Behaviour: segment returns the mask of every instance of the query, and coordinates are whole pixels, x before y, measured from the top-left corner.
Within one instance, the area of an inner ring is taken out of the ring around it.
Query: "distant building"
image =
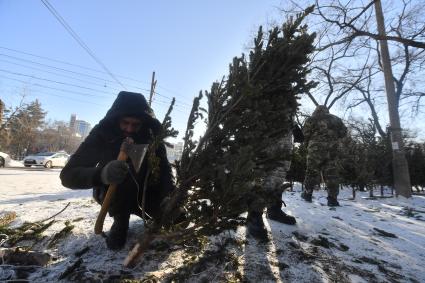
[[[80,137],[86,137],[89,133],[91,129],[91,124],[83,120],[77,120],[76,118],[76,114],[71,114],[71,118],[70,120],[69,127],[73,134]]]
[[[71,120],[70,118],[69,128],[73,131],[75,130],[76,114],[71,114]]]
[[[82,120],[76,120],[75,123],[75,132],[81,136],[82,137],[86,137],[89,133],[91,129],[91,125],[87,122]]]
[[[174,162],[176,160],[180,160],[182,156],[183,148],[183,142],[178,142],[177,144],[173,144],[174,147],[172,148],[166,147],[167,153],[167,157],[170,162]]]

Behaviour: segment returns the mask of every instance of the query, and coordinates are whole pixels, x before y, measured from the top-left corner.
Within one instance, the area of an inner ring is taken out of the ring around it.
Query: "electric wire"
[[[2,69],[0,69],[0,72],[3,72],[19,76],[22,76],[31,78],[44,81],[50,82],[63,85],[80,88],[93,91],[109,94],[109,95],[113,95],[112,93],[104,92],[106,91],[99,90],[92,88],[87,87],[74,84],[57,81],[44,78],[36,77],[38,76],[31,75],[15,72],[10,71]]]
[[[104,109],[105,105],[99,104],[91,101],[83,100],[77,98],[66,96],[61,95],[59,94],[55,94],[47,92],[43,92],[40,90],[31,90],[31,92],[34,92],[41,93],[44,95],[52,96],[60,98],[62,98],[76,102],[84,103],[85,104],[89,104],[93,105],[100,106]],[[12,85],[7,85],[10,87],[16,87],[18,86]],[[30,97],[33,94],[29,94]],[[1,78],[1,74],[0,76]]]
[[[11,80],[19,82],[25,84],[31,84],[29,85],[47,89],[60,91],[62,92],[80,95],[82,96],[86,96],[102,98],[106,98],[116,95],[111,93],[111,94],[107,96],[105,95],[99,95],[88,93],[84,93],[70,90],[66,90],[54,87],[44,85],[37,83],[29,83],[29,82],[13,78],[8,77],[3,75],[0,75],[0,77]],[[182,111],[188,109],[182,105],[178,105],[174,104],[174,110],[181,113],[187,114],[187,111]],[[169,102],[161,100],[154,98],[154,102],[160,103],[164,105],[170,105],[171,101]],[[37,79],[42,79],[31,75],[28,75],[20,74],[26,77]],[[13,72],[9,72],[7,73],[16,74]],[[71,96],[68,98],[72,100]],[[65,83],[61,83],[62,84],[68,85]],[[0,69],[0,71],[5,71],[1,69]],[[52,82],[60,83],[55,81]],[[52,81],[50,80],[45,80],[48,81]]]
[[[66,90],[58,88],[48,86],[37,83],[30,83],[27,81],[25,81],[13,78],[8,77],[3,75],[0,75],[0,77],[10,80],[16,81],[21,83],[24,84],[28,84],[31,86],[35,86],[48,89],[75,94],[77,95],[95,97],[107,98],[109,97],[104,96],[87,93],[84,93],[70,90]]]
[[[77,42],[107,73],[119,84],[125,89],[127,89],[118,79],[106,66],[92,51],[69,25],[57,11],[49,2],[48,0],[41,0],[41,1],[45,6],[60,23]]]
[[[17,72],[10,71],[2,69],[0,69],[0,72],[3,72],[19,76],[22,76],[36,79],[63,85],[89,90],[113,95],[114,94],[105,91],[83,86],[70,83],[43,78],[32,75],[25,74]],[[189,105],[186,104],[181,102],[177,102],[179,103],[175,103],[175,106],[187,109],[190,109]],[[169,97],[161,94],[157,92],[154,93],[158,95],[158,96],[169,99],[173,99]]]
[[[4,62],[25,68],[42,72],[54,75],[78,81],[84,83],[98,86],[104,88],[108,88],[115,91],[119,92],[121,90],[120,89],[109,86],[105,84],[101,84],[94,82],[81,79],[56,72],[45,70],[43,70],[43,69],[25,65],[10,61],[6,60],[0,59],[0,62]]]
[[[49,68],[78,75],[90,77],[101,81],[106,81],[112,83],[116,83],[113,81],[109,80],[83,73],[73,71],[53,66],[21,58],[0,53],[0,56],[10,58],[15,60],[27,62],[27,63],[34,64]],[[191,109],[192,105],[189,104],[184,102],[178,101],[176,98],[176,106],[178,106]],[[164,97],[162,98],[172,99],[172,97],[170,97],[156,91],[154,93],[159,96]],[[142,91],[149,92],[150,90],[145,88],[141,88],[136,86],[129,86],[131,87]],[[22,64],[20,64],[8,61],[9,60],[1,60],[0,58],[1,61],[5,61],[13,64],[20,65]],[[118,89],[114,88],[110,87],[112,89],[116,89],[114,90],[121,91]],[[52,73],[48,71],[44,71],[50,73]],[[41,69],[35,68],[36,69],[40,70]],[[32,68],[34,67],[30,67],[28,68]],[[85,88],[87,87],[83,87],[81,88]],[[100,84],[95,84],[98,85]]]
[[[42,56],[6,47],[0,46],[0,49],[2,49],[35,57],[59,63],[77,67],[88,70],[105,74],[107,73],[105,72],[88,67],[68,62],[51,58],[50,57]],[[157,87],[165,91],[176,95],[179,97],[185,97],[181,93],[162,86],[162,84],[158,84]],[[147,85],[149,85],[148,83],[143,81],[139,80],[126,76],[120,75],[115,76],[129,80]],[[8,55],[0,54],[1,55],[10,57],[19,60],[25,60],[20,58]],[[145,88],[140,88],[133,86],[131,87],[140,89],[146,91],[151,91]],[[40,64],[42,63],[35,62],[30,60],[26,60],[28,62],[32,62],[36,64]],[[87,74],[81,73],[77,73],[80,75],[92,76]],[[105,79],[97,77],[93,77],[97,79],[105,80]],[[185,98],[184,100],[190,102],[190,99]],[[192,105],[187,103],[183,103],[191,107]],[[53,67],[48,65],[43,64],[44,66]],[[60,70],[71,72],[65,69]],[[109,81],[108,82],[116,83],[117,82]],[[170,99],[172,98],[163,95]],[[76,73],[78,72],[73,72]],[[157,93],[159,92],[154,92]]]
[[[46,64],[41,63],[26,59],[24,59],[17,57],[0,53],[0,56],[6,57],[12,59],[25,62],[34,64],[45,67],[51,68],[57,70],[74,74],[88,77],[99,80],[104,82],[106,81],[107,82],[116,83],[116,82],[103,78],[84,73],[74,71],[65,69],[63,68],[53,66]],[[144,89],[145,91],[149,91],[148,89]]]
[[[42,59],[51,61],[71,66],[76,67],[87,70],[104,74],[108,74],[105,72],[100,70],[77,64],[48,57],[44,56],[37,55],[35,54],[22,51],[6,47],[0,46],[0,49],[3,49],[30,56],[36,57]],[[143,81],[139,80],[126,76],[115,74],[115,76],[128,80],[129,80],[147,85],[150,85],[150,83]]]
[[[169,102],[159,100],[155,99],[151,102],[154,103],[160,103],[164,105],[167,105],[169,108],[169,106],[171,103],[171,101]],[[190,112],[185,111],[181,111],[183,110],[176,108],[178,107],[174,107],[173,110],[174,111],[176,111],[184,114],[188,114]]]
[[[112,83],[116,83],[116,82],[103,78],[84,73],[74,71],[42,63],[9,55],[0,53],[0,56],[6,57],[15,60],[22,61],[27,63],[34,64],[44,67],[51,68],[60,71],[82,76],[90,77],[91,78]],[[87,82],[87,81],[57,73],[33,67],[26,66],[18,63],[0,59],[2,61],[24,67],[46,72],[57,75],[62,76],[81,81],[88,83],[94,84],[99,86],[101,85],[91,82]],[[192,105],[178,100],[177,98],[175,106],[191,109]],[[172,97],[163,94],[157,91],[154,91],[155,94],[163,98],[172,99]],[[138,89],[144,91],[150,91],[149,89],[137,87],[138,86],[130,86],[133,88]],[[77,87],[86,89],[90,89],[96,91],[100,91],[95,89],[79,86],[75,86]],[[163,87],[159,87],[167,91],[172,91]],[[106,86],[115,90],[120,91],[119,89]],[[59,82],[57,83],[70,85],[68,83]],[[178,94],[177,91],[173,93]],[[7,47],[2,49],[8,49]],[[105,85],[101,86],[105,88]],[[30,76],[29,74],[25,76]],[[47,78],[43,80],[48,80]]]

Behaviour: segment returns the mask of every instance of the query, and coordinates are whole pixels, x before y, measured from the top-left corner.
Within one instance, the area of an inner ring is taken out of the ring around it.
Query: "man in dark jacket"
[[[73,189],[86,189],[93,188],[93,196],[100,205],[103,201],[109,184],[118,184],[117,189],[108,212],[114,219],[111,229],[106,239],[107,246],[111,249],[120,249],[125,245],[129,223],[130,213],[143,217],[140,205],[143,193],[143,186],[147,171],[147,159],[144,160],[138,173],[136,173],[134,168],[130,162],[116,160],[119,153],[121,144],[126,137],[131,137],[136,144],[150,144],[154,136],[158,134],[161,128],[160,122],[154,116],[143,95],[129,92],[120,92],[112,106],[105,116],[93,129],[85,140],[71,157],[69,161],[60,174],[61,181],[64,186]],[[155,219],[160,218],[160,205],[162,201],[174,188],[171,168],[167,159],[165,146],[161,144],[154,154],[159,157],[160,177],[148,183],[145,199],[145,210],[147,215]]]
[[[314,188],[320,185],[322,175],[328,191],[328,206],[339,206],[337,199],[339,191],[339,179],[337,166],[338,148],[339,144],[347,133],[347,129],[342,120],[337,116],[330,114],[326,106],[318,105],[312,115],[306,121],[303,130],[305,139],[308,144],[307,149],[307,166],[304,184],[304,190],[301,196],[306,201],[311,202]]]

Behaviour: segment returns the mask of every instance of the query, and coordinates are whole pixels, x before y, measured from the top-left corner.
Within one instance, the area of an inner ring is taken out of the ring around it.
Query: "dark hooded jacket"
[[[125,137],[119,127],[119,120],[123,117],[135,117],[141,119],[142,123],[140,131],[132,137],[136,144],[146,144],[151,143],[154,136],[158,134],[161,129],[161,124],[154,116],[143,95],[129,92],[120,92],[110,109],[105,116],[92,130],[88,136],[71,157],[69,161],[60,174],[61,181],[64,186],[73,189],[86,189],[93,188],[93,195],[98,203],[102,203],[108,186],[101,182],[100,174],[102,169],[109,161],[116,160],[122,143]],[[118,185],[117,190],[109,210],[111,217],[117,214],[128,213],[141,215],[140,205],[143,192],[143,185],[147,171],[147,159],[145,158],[140,169],[137,174],[129,161],[130,173],[122,183]],[[156,155],[160,158],[160,176],[155,180],[149,179],[146,194],[146,212],[154,217],[158,217],[160,213],[160,203],[174,188],[171,168],[167,159],[165,147],[162,143],[156,151]]]

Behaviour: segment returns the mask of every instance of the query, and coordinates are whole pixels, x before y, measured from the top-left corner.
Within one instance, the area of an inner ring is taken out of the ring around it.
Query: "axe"
[[[137,174],[140,169],[141,165],[148,148],[148,144],[134,144],[134,140],[130,138],[126,138],[123,142],[121,146],[119,154],[117,160],[126,161],[129,157]],[[106,195],[102,203],[101,209],[97,218],[95,225],[95,234],[101,234],[103,229],[103,224],[111,202],[117,188],[117,184],[110,184],[107,191]]]

